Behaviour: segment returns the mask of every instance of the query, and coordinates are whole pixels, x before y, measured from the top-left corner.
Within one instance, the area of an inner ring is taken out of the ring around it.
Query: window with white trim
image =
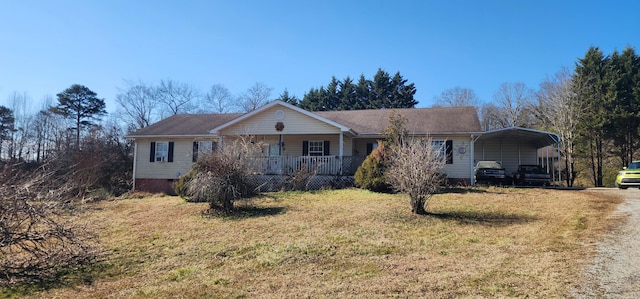
[[[309,141],[308,151],[308,155],[311,156],[323,156],[324,154],[324,142],[322,141]]]
[[[169,142],[156,142],[155,145],[155,161],[158,162],[165,162],[168,160],[169,146]]]

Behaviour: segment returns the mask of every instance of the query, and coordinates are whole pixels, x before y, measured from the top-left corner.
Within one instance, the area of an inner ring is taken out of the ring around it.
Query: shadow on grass
[[[507,226],[515,224],[520,224],[532,222],[538,220],[538,218],[533,216],[513,214],[509,214],[494,212],[461,211],[454,211],[452,212],[428,213],[427,216],[444,220],[448,220],[457,222],[461,224],[470,224],[475,225],[475,224],[491,226]]]
[[[507,192],[503,191],[514,186],[506,185],[502,186],[477,186],[455,187],[450,187],[444,188],[437,194],[467,194],[471,193],[484,194],[504,194]]]
[[[53,289],[76,287],[82,285],[90,285],[96,280],[108,276],[108,269],[113,267],[99,262],[90,265],[86,265],[76,269],[65,270],[61,270],[53,275],[44,277],[33,277],[21,283],[9,285],[4,285],[0,284],[0,298],[18,298],[37,294],[41,292]]]
[[[262,217],[279,215],[284,213],[287,209],[284,207],[265,207],[245,206],[241,206],[236,208],[229,214],[224,214],[224,215],[208,212],[206,216],[213,217],[220,217],[224,219],[233,220],[238,220],[250,218]]]
[[[489,193],[488,189],[483,189],[471,187],[448,187],[443,189],[438,193],[442,194],[453,193],[457,194],[478,193]]]

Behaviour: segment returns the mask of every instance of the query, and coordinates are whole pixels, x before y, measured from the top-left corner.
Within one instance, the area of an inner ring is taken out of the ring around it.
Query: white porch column
[[[469,157],[470,173],[470,185],[475,185],[474,170],[474,141],[475,143],[474,137],[475,136],[471,135],[470,142],[470,147],[469,151],[470,151]]]
[[[343,169],[342,168],[343,164],[344,146],[344,139],[343,135],[344,135],[342,131],[340,131],[339,138],[339,144],[340,144],[339,148],[340,170],[340,175],[344,174],[343,173]]]
[[[343,142],[344,144],[343,132],[340,132],[339,137],[339,145],[340,143],[339,152],[339,156],[342,157],[343,155]]]
[[[136,184],[135,185],[136,181],[137,162],[138,148],[138,142],[136,141],[134,141],[134,150],[133,169],[133,175],[132,190],[135,190]]]

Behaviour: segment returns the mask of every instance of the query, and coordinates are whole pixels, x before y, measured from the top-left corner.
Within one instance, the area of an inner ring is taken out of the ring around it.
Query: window
[[[329,156],[330,154],[330,141],[324,140],[326,141],[303,141],[303,156]]]
[[[309,141],[309,156],[323,156],[324,150],[323,145],[323,141]]]
[[[157,142],[156,144],[155,157],[155,161],[158,162],[164,162],[167,160],[168,154],[168,142]]]
[[[199,156],[203,155],[204,154],[209,154],[216,150],[217,148],[217,142],[209,141],[194,141],[193,144],[193,149],[192,162],[196,162]]]
[[[445,157],[446,153],[445,142],[443,141],[437,140],[433,140],[432,143],[433,150],[438,152],[438,156],[442,158],[443,157]]]
[[[453,164],[453,145],[451,140],[445,140],[447,141],[439,140],[434,140],[433,142],[432,140],[432,145],[435,151],[438,151],[441,158],[446,159],[446,164]]]
[[[173,162],[173,158],[174,142],[151,142],[150,147],[150,162]]]

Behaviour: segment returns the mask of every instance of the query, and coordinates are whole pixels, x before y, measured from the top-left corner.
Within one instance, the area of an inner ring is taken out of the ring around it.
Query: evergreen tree
[[[324,103],[325,103],[323,107],[324,111],[333,111],[337,110],[340,105],[341,94],[340,93],[340,88],[341,82],[333,75],[332,78],[326,89],[326,93],[324,96]]]
[[[340,96],[339,103],[336,110],[353,110],[360,109],[357,100],[356,87],[353,83],[352,79],[347,76],[343,81],[340,86]]]
[[[414,98],[416,91],[414,83],[406,84],[407,80],[402,77],[398,71],[394,76],[391,81],[392,101],[388,104],[392,107],[389,108],[412,108],[419,103]]]
[[[366,78],[362,73],[355,88],[356,98],[355,104],[353,109],[367,109],[368,103],[372,102],[371,101],[371,91],[370,93],[372,82]]]
[[[79,148],[80,140],[80,133],[82,128],[94,125],[93,120],[98,120],[100,116],[106,114],[104,99],[97,98],[97,94],[86,87],[78,84],[74,84],[57,95],[58,99],[58,105],[52,108],[52,111],[65,117],[71,119],[75,122],[76,138],[76,147]]]
[[[607,110],[608,112],[606,129],[607,133],[607,137],[612,139],[616,148],[615,152],[619,157],[623,167],[627,165],[633,160],[633,153],[638,147],[639,138],[637,133],[640,126],[640,99],[634,93],[634,87],[637,87],[640,82],[638,80],[640,72],[640,60],[632,48],[628,47],[620,54],[616,51],[611,55],[606,75],[606,81],[608,85],[607,96],[608,101]]]
[[[407,84],[407,80],[402,77],[399,72],[395,74],[393,79],[389,74],[380,68],[372,81],[366,79],[362,74],[356,86],[349,76],[342,81],[338,81],[334,75],[326,88],[322,87],[318,89],[312,88],[304,97],[299,106],[302,108],[313,111],[325,111],[344,110],[369,109],[413,108],[418,103],[414,98],[416,90],[413,83]]]
[[[585,151],[591,162],[591,173],[593,177],[593,182],[595,186],[603,186],[603,169],[605,127],[607,120],[607,106],[606,99],[608,87],[605,76],[608,59],[598,47],[591,47],[586,53],[584,58],[578,60],[576,67],[574,79],[574,91],[577,95],[577,99],[583,102],[585,110],[579,130],[581,139],[583,139],[586,146]]]
[[[288,90],[285,88],[284,92],[279,96],[278,100],[294,105],[298,105],[299,103],[299,99],[294,95],[295,96],[290,96]]]
[[[388,155],[385,149],[384,143],[380,139],[378,142],[378,147],[373,150],[365,159],[361,165],[359,166],[354,175],[354,182],[355,186],[375,192],[388,192],[392,190],[392,188],[386,181],[385,174],[388,162]]]
[[[371,88],[371,102],[367,105],[366,109],[376,109],[391,108],[392,87],[391,83],[391,79],[388,73],[381,69],[378,69],[378,71],[375,75],[372,81]]]

